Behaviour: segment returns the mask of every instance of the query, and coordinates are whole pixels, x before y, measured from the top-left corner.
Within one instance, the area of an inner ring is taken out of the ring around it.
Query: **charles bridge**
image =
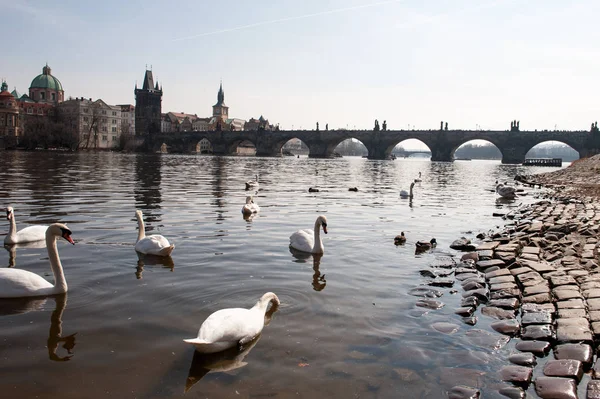
[[[502,152],[502,164],[523,164],[527,152],[536,145],[548,141],[557,141],[567,144],[579,153],[580,158],[586,157],[600,153],[600,131],[593,125],[591,131],[519,131],[515,124],[510,131],[468,130],[346,130],[236,131],[200,131],[161,133],[147,136],[142,146],[145,150],[155,152],[166,151],[170,153],[195,153],[200,140],[206,139],[210,142],[215,155],[234,155],[239,144],[246,141],[251,142],[256,148],[256,156],[274,157],[282,155],[282,146],[291,139],[300,139],[309,149],[309,158],[333,158],[336,146],[346,139],[356,139],[361,141],[368,150],[368,159],[389,159],[395,146],[405,140],[418,139],[430,148],[432,161],[451,162],[456,149],[466,142],[473,140],[485,140],[494,144]]]

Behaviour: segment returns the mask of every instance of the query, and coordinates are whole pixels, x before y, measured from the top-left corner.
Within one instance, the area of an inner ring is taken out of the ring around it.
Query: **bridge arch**
[[[344,156],[369,156],[369,151],[365,145],[361,140],[354,138],[348,138],[341,141],[334,147],[332,155],[335,156],[339,155]]]
[[[524,158],[562,158],[563,160],[568,162],[579,159],[581,156],[577,150],[568,144],[564,142],[556,140],[550,140],[548,141],[540,142],[529,149]]]
[[[504,157],[499,147],[490,141],[479,139],[473,139],[475,140],[470,140],[462,144],[453,151],[453,159],[489,159],[500,160]]]
[[[280,149],[275,151],[282,155],[307,155],[309,152],[309,148],[306,143],[299,138],[293,137],[288,140],[282,144]]]
[[[402,157],[406,158],[410,157],[414,155],[426,156],[427,158],[431,158],[431,148],[424,142],[418,139],[414,138],[410,138],[408,139],[403,139],[395,145],[389,155],[385,155],[388,156],[393,155],[397,157]]]

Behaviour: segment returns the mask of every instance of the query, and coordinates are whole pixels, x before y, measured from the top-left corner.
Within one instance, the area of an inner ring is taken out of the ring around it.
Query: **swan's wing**
[[[314,231],[309,229],[305,229],[303,230],[299,230],[294,233],[290,237],[290,246],[298,250],[305,252],[312,252],[314,244]]]
[[[234,308],[230,309],[224,309],[211,314],[204,322],[200,328],[198,338],[207,342],[237,342],[246,337],[253,337],[261,332],[264,322],[264,316],[259,313],[247,309],[239,308]]]
[[[52,289],[54,286],[42,277],[34,273],[22,269],[4,268],[0,268],[0,298],[9,298],[31,296],[41,289]]]
[[[161,251],[172,246],[166,238],[161,235],[150,235],[138,241],[135,246],[136,251],[146,254],[162,255]]]
[[[33,226],[29,226],[17,232],[17,236],[16,243],[31,242],[36,241],[45,240],[45,234],[48,226],[37,225]]]

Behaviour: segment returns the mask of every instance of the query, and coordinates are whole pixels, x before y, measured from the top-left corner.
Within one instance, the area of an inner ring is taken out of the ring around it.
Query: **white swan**
[[[515,192],[515,188],[506,185],[500,184],[499,183],[496,187],[496,193],[500,195],[501,197],[506,198],[515,198],[516,194]]]
[[[255,180],[251,180],[246,182],[245,184],[246,190],[254,189],[258,189],[259,185],[258,179],[258,175],[255,175]]]
[[[280,303],[278,298],[273,292],[266,292],[251,309],[239,308],[230,308],[217,311],[211,314],[202,324],[199,330],[198,337],[193,339],[184,339],[184,342],[194,345],[197,351],[203,353],[211,353],[218,352],[239,345],[241,346],[253,340],[262,331],[265,321],[265,316],[269,303],[273,302],[277,307]]]
[[[54,284],[50,283],[42,277],[34,273],[25,270],[12,268],[0,268],[0,298],[13,298],[43,296],[59,294],[67,292],[68,288],[58,253],[57,249],[56,238],[61,237],[74,245],[74,242],[71,237],[72,232],[64,224],[56,223],[51,225],[47,228],[45,236],[48,255],[54,277]]]
[[[255,202],[254,204],[253,196],[247,196],[246,199],[246,203],[242,208],[242,214],[247,215],[249,215],[260,212],[260,208]]]
[[[46,236],[46,231],[49,226],[36,225],[27,227],[17,232],[15,217],[13,207],[7,207],[6,212],[6,217],[10,222],[9,232],[4,241],[5,246],[6,245],[38,241],[44,240]]]
[[[418,178],[413,181],[417,182],[421,182],[422,181],[421,178],[421,172],[419,172],[419,174]]]
[[[308,229],[298,230],[290,236],[290,246],[294,249],[304,252],[321,254],[324,253],[324,248],[320,233],[320,227],[322,226],[325,234],[327,234],[327,220],[324,215],[320,215],[315,222],[313,230]]]
[[[141,210],[136,210],[136,216],[138,223],[138,238],[135,246],[135,250],[143,254],[146,254],[162,256],[170,256],[175,246],[169,243],[167,239],[161,235],[153,235],[145,236],[145,227]]]
[[[416,182],[412,182],[410,186],[410,192],[408,192],[405,190],[401,190],[400,193],[400,197],[403,198],[413,198],[413,190],[415,183]]]

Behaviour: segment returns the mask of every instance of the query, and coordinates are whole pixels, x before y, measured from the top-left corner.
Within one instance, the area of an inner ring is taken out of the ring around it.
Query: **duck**
[[[46,232],[49,226],[40,225],[30,226],[18,231],[17,230],[13,207],[6,207],[6,217],[10,222],[9,231],[8,235],[4,239],[4,244],[8,245],[31,242],[40,241],[44,240],[46,237]]]
[[[515,198],[516,196],[515,188],[504,184],[498,184],[496,187],[496,193],[502,197],[505,198]]]
[[[266,292],[251,309],[239,308],[232,308],[222,309],[211,314],[202,324],[199,330],[197,338],[185,339],[183,341],[194,346],[196,351],[202,353],[214,353],[222,351],[235,346],[241,347],[250,342],[261,333],[265,323],[265,314],[270,303],[275,306],[279,306],[280,302],[276,294],[272,292]]]
[[[136,210],[136,216],[138,223],[138,237],[135,246],[135,250],[140,253],[145,254],[161,256],[170,256],[175,247],[175,245],[170,244],[168,240],[161,235],[153,235],[145,236],[145,227],[141,210]]]
[[[299,230],[293,233],[290,237],[290,247],[298,251],[316,254],[324,254],[324,248],[320,233],[321,225],[325,234],[327,234],[327,220],[324,215],[320,215],[316,219],[313,230],[307,229]]]
[[[350,187],[348,190],[348,191],[357,192],[359,191],[357,187]]]
[[[257,190],[259,186],[258,177],[258,175],[255,175],[255,180],[250,180],[245,183],[245,189],[248,190],[255,189]]]
[[[414,180],[414,182],[420,182],[422,181],[421,176],[421,172],[419,172],[418,175],[419,175],[417,179]]]
[[[321,191],[317,188],[310,187],[308,190],[308,192],[318,192]]]
[[[50,265],[54,276],[54,285],[39,275],[25,270],[13,268],[0,268],[0,298],[18,298],[42,296],[46,296],[67,293],[68,287],[58,252],[56,242],[59,237],[74,245],[75,243],[71,237],[72,233],[65,224],[56,223],[49,226],[46,230],[45,238]]]
[[[394,244],[396,245],[400,245],[405,243],[406,242],[406,238],[404,232],[401,232],[401,234],[396,236],[394,239]]]
[[[401,190],[400,193],[400,197],[403,198],[413,198],[413,190],[415,183],[416,182],[412,182],[410,186],[410,192],[408,192],[405,190]]]
[[[436,246],[437,242],[435,238],[432,238],[429,242],[425,241],[417,241],[415,245],[416,245],[416,252],[421,252],[426,251]]]
[[[260,212],[260,208],[253,200],[253,196],[247,196],[246,199],[246,203],[242,208],[241,212],[245,215],[249,215]]]

